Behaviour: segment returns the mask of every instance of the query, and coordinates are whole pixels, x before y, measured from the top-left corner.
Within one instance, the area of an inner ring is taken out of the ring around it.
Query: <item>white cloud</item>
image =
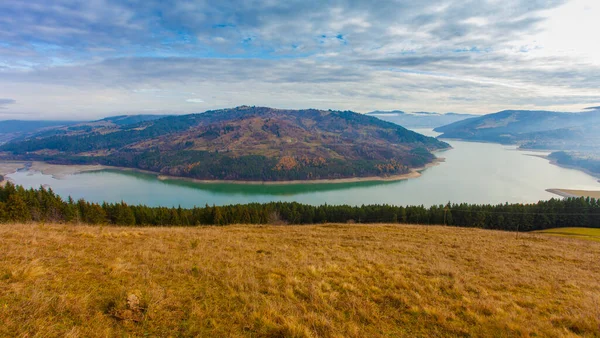
[[[157,0],[131,0],[126,7],[113,0],[96,0],[74,9],[67,0],[56,0],[51,7],[43,0],[0,2],[0,93],[20,102],[3,111],[31,113],[54,118],[60,115],[104,115],[150,109],[182,113],[247,104],[292,108],[306,108],[311,105],[325,109],[435,111],[486,113],[509,108],[576,110],[600,104],[600,49],[595,36],[600,29],[598,0],[516,0],[507,1],[388,0],[374,1],[339,0],[334,7],[324,1],[212,2],[207,0],[162,2]],[[153,15],[161,13],[160,21]]]
[[[191,99],[186,99],[186,102],[193,103],[204,103],[204,100],[199,98],[189,98]]]
[[[6,109],[6,105],[11,105],[16,103],[16,100],[12,99],[0,98],[0,109]]]

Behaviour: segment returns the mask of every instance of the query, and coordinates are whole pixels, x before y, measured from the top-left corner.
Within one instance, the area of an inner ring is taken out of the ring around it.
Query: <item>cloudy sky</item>
[[[575,111],[600,104],[600,1],[594,0],[384,0],[276,1],[132,0],[124,1],[102,0],[1,0],[0,5],[0,119],[85,119],[125,113],[188,113],[247,104],[285,108],[347,109],[362,112],[398,109],[409,111],[461,112],[482,114],[507,109],[535,109]]]

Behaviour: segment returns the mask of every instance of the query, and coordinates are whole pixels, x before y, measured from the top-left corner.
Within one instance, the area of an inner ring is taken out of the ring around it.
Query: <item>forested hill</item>
[[[210,111],[200,114],[173,116],[131,124],[81,128],[66,130],[60,134],[35,136],[23,141],[9,143],[0,147],[5,158],[45,161],[68,164],[99,164],[137,168],[164,174],[211,180],[260,180],[269,181],[323,179],[395,175],[409,172],[411,168],[420,167],[434,160],[433,151],[450,147],[446,143],[408,130],[400,126],[371,117],[348,111],[292,110],[242,106],[236,108]]]

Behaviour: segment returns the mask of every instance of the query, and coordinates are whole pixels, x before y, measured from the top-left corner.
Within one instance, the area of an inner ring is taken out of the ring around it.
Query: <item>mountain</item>
[[[437,128],[434,130],[441,133],[440,138],[450,138],[479,141],[495,142],[505,144],[519,144],[522,148],[539,149],[562,150],[595,151],[600,145],[600,110],[595,110],[577,113],[572,113],[545,111],[507,110],[496,113],[468,119]]]
[[[28,136],[46,129],[70,125],[78,123],[74,121],[45,121],[35,120],[31,121],[17,120],[6,120],[4,121],[0,121],[0,144],[7,142],[11,140],[26,136]]]
[[[0,148],[5,158],[48,161],[56,163],[93,163],[142,169],[169,175],[209,180],[252,180],[273,181],[344,178],[395,175],[409,172],[411,168],[420,167],[436,159],[430,152],[450,147],[446,143],[408,130],[400,126],[371,117],[348,111],[292,110],[242,106],[236,108],[211,111],[200,114],[170,116],[123,126],[114,126],[110,129],[81,129],[62,135],[39,135],[23,141],[7,143]]]
[[[375,111],[365,114],[371,116],[409,128],[434,128],[452,123],[477,116],[475,115],[451,113],[442,114],[429,112],[418,112],[408,113],[398,110],[393,111]]]

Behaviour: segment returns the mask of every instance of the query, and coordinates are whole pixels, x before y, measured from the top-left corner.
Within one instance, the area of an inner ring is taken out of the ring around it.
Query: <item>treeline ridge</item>
[[[255,203],[220,206],[208,205],[186,209],[179,207],[151,207],[143,205],[129,205],[125,203],[94,203],[83,200],[74,201],[71,197],[64,200],[50,189],[42,187],[35,189],[26,189],[8,182],[0,190],[0,222],[41,222],[99,224],[129,226],[181,226],[247,224],[309,224],[332,223],[401,223],[443,225],[514,231],[529,231],[571,226],[600,228],[600,201],[593,198],[584,198],[552,199],[530,204],[457,204],[435,205],[430,207],[418,206],[369,205],[356,206],[342,205],[324,205],[316,206],[290,202]]]

